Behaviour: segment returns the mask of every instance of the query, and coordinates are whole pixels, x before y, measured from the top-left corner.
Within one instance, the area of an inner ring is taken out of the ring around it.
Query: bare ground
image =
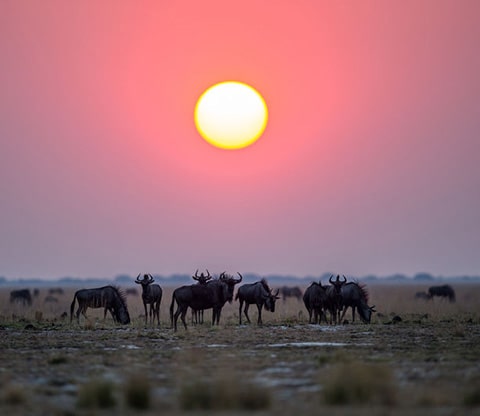
[[[371,286],[370,291],[371,304],[375,302],[378,312],[370,325],[357,322],[339,326],[307,324],[303,305],[295,300],[278,301],[275,314],[264,312],[264,325],[238,325],[238,307],[235,302],[225,307],[219,327],[211,327],[208,323],[173,332],[168,321],[168,309],[171,290],[167,289],[162,306],[160,327],[145,324],[140,297],[128,297],[128,303],[133,322],[126,326],[116,326],[109,317],[104,321],[100,310],[88,310],[89,321],[73,322],[60,318],[61,312],[69,311],[73,290],[59,297],[58,304],[44,304],[41,294],[30,309],[8,304],[8,290],[0,292],[0,413],[5,414],[53,415],[92,414],[135,414],[144,407],[143,414],[223,413],[233,414],[255,411],[259,414],[317,414],[321,412],[332,414],[423,414],[426,410],[440,414],[480,414],[480,307],[478,302],[480,286],[462,286],[457,289],[457,303],[451,304],[437,299],[433,302],[413,301],[413,293],[419,289],[411,286]],[[256,321],[256,308],[251,308],[251,321]],[[211,321],[210,313],[205,313],[206,322]],[[394,323],[393,316],[400,316],[401,321]]]

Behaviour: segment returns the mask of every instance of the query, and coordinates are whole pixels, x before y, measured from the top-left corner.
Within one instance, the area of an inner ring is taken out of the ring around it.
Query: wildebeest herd
[[[312,324],[333,324],[346,323],[345,317],[349,307],[352,312],[352,322],[355,322],[356,312],[363,323],[371,323],[372,313],[376,312],[375,306],[369,306],[369,295],[365,285],[354,281],[347,282],[347,278],[333,275],[329,277],[329,284],[323,285],[321,281],[311,283],[304,292],[298,287],[283,286],[274,292],[265,279],[252,283],[245,283],[238,288],[235,298],[239,303],[239,324],[242,325],[242,314],[250,324],[249,305],[256,305],[258,311],[257,324],[262,326],[262,309],[275,313],[275,302],[282,296],[284,301],[289,297],[294,297],[303,303],[308,313],[308,321]],[[212,309],[212,325],[219,325],[222,308],[228,302],[233,303],[235,287],[244,280],[240,272],[237,279],[223,271],[216,279],[208,272],[198,274],[198,269],[192,277],[197,282],[174,289],[169,309],[171,326],[176,332],[178,317],[182,321],[184,328],[187,329],[186,315],[190,307],[192,314],[192,323],[203,323],[203,311]],[[105,286],[100,288],[84,289],[76,291],[70,307],[70,322],[75,316],[78,323],[81,314],[87,319],[86,312],[88,308],[104,308],[104,320],[109,311],[115,323],[130,324],[125,292],[114,286]],[[139,274],[134,282],[142,286],[142,298],[145,314],[145,325],[156,322],[160,326],[160,307],[163,292],[161,287],[155,281],[151,274]],[[452,287],[448,285],[430,287],[427,292],[416,292],[415,298],[429,301],[435,296],[448,299],[451,303],[455,301],[455,293]],[[32,297],[28,289],[10,291],[10,302],[28,306],[32,304]],[[76,302],[79,306],[74,314]]]

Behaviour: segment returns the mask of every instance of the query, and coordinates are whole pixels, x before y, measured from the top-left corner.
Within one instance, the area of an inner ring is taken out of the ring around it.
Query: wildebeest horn
[[[243,278],[243,277],[238,271],[237,273],[240,277],[240,279],[234,279],[235,283],[236,284],[241,282]]]
[[[206,269],[207,275],[206,277],[211,277],[209,272],[208,269]]]
[[[154,279],[152,275],[150,274],[148,274],[149,278],[149,283],[153,283],[154,281]]]
[[[142,281],[139,280],[141,273],[139,274],[138,275],[135,281],[136,283],[140,283]]]
[[[344,283],[348,282],[347,281],[347,278],[343,275],[342,275],[344,279]]]
[[[278,299],[279,297],[278,298],[279,290],[278,288],[275,293],[275,294],[272,295]]]
[[[221,272],[219,276],[219,279],[225,279],[226,277],[226,272],[224,271],[225,272]]]
[[[375,307],[375,305],[374,305],[369,308],[372,312],[376,312]]]
[[[331,275],[329,279],[329,282],[333,284],[335,282],[332,281],[333,275]]]

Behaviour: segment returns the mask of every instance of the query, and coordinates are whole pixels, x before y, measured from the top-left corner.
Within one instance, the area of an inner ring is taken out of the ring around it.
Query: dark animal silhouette
[[[297,286],[292,287],[286,286],[282,286],[280,289],[280,293],[284,302],[289,297],[295,297],[299,302],[302,298],[302,293],[301,289]]]
[[[22,289],[18,290],[14,290],[10,292],[10,303],[20,303],[24,306],[31,306],[32,304],[32,297],[29,289]]]
[[[86,311],[89,308],[104,308],[104,320],[108,311],[111,313],[113,320],[122,324],[130,324],[130,319],[124,293],[114,286],[106,286],[99,288],[77,290],[74,295],[70,310],[70,321],[72,321],[75,304],[78,300],[78,308],[76,314],[77,322],[79,322],[79,318],[80,312],[87,320]]]
[[[195,273],[195,275],[192,275],[192,279],[196,280],[199,284],[207,284],[212,278],[212,277],[209,272],[206,268],[207,275],[202,272],[198,276],[198,268]],[[199,324],[203,324],[204,320],[204,310],[196,310],[192,309],[192,323]]]
[[[279,289],[273,294],[264,278],[260,282],[245,284],[240,287],[239,288],[235,298],[239,300],[239,323],[241,326],[242,320],[242,309],[244,302],[245,304],[244,313],[246,318],[249,323],[251,322],[248,313],[249,304],[256,304],[258,311],[258,317],[257,322],[260,326],[262,323],[261,311],[264,306],[267,311],[274,312],[275,310],[275,303],[278,298]]]
[[[433,286],[428,289],[428,292],[431,298],[435,297],[433,296],[448,298],[450,302],[455,302],[455,293],[453,289],[450,285],[442,285],[440,286]]]
[[[160,313],[160,306],[163,292],[161,287],[157,284],[153,284],[155,279],[149,274],[144,274],[144,278],[140,280],[140,274],[136,277],[135,283],[142,285],[142,299],[144,307],[145,313],[145,325],[147,325],[149,315],[151,324],[155,321],[155,316],[157,319],[157,325],[160,325],[160,321],[159,317]],[[147,305],[150,305],[150,310],[148,316],[147,309]]]
[[[333,275],[328,279],[332,286],[327,286],[326,290],[327,294],[326,308],[330,313],[330,324],[335,323],[335,324],[340,321],[340,314],[343,308],[341,287],[345,284],[347,280],[345,276],[343,276],[343,280],[341,280],[339,275],[336,276],[336,280],[333,280]]]
[[[235,284],[242,281],[242,276],[239,272],[240,279],[236,279],[224,272],[218,278],[211,280],[205,284],[198,284],[182,286],[174,290],[170,307],[170,316],[172,327],[177,331],[177,322],[179,315],[186,330],[187,328],[185,317],[189,307],[193,310],[199,310],[212,309],[212,325],[218,325],[222,309],[226,302],[232,302]],[[174,308],[176,302],[177,308],[174,314]]]
[[[340,321],[342,321],[348,308],[352,307],[352,322],[355,322],[355,311],[357,310],[361,320],[365,323],[370,323],[372,313],[375,312],[375,306],[368,306],[368,293],[365,286],[354,282],[350,282],[343,285],[341,289],[343,306],[343,313]]]
[[[313,282],[305,291],[303,297],[304,304],[308,312],[309,316],[309,323],[313,323],[317,324],[321,323],[322,316],[327,324],[327,320],[325,311],[327,299],[326,287],[322,286],[321,282]]]

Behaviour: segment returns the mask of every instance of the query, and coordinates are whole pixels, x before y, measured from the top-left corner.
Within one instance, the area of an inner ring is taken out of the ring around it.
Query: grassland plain
[[[0,414],[65,415],[171,414],[242,414],[246,413],[286,415],[298,414],[361,415],[422,415],[426,412],[439,415],[480,414],[480,285],[454,284],[458,302],[414,300],[414,294],[425,286],[376,284],[369,286],[370,304],[375,304],[377,311],[369,325],[358,322],[335,326],[308,324],[304,305],[295,299],[279,300],[275,313],[263,312],[264,325],[238,325],[238,303],[226,304],[218,327],[210,327],[211,313],[206,311],[204,325],[190,325],[186,332],[181,325],[175,334],[170,327],[168,310],[173,288],[165,288],[161,309],[161,326],[145,326],[140,295],[127,297],[132,324],[124,326],[115,325],[110,316],[103,320],[103,311],[88,309],[89,321],[81,319],[80,324],[60,316],[69,310],[75,289],[68,289],[53,302],[44,302],[48,290],[41,288],[31,307],[9,304],[9,288],[0,289]],[[256,307],[250,309],[251,322],[256,322]]]

